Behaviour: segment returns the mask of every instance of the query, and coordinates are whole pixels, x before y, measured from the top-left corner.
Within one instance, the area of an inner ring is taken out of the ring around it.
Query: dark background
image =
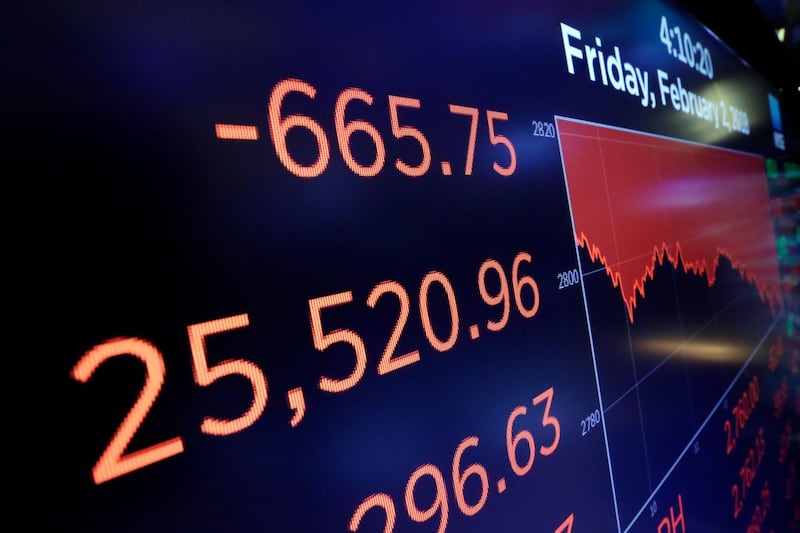
[[[800,117],[800,3],[796,0],[733,0],[722,5],[704,1],[681,0],[677,3],[710,29],[748,63],[778,88],[784,101],[784,119],[794,136],[792,149],[796,160],[798,152],[797,139]],[[776,31],[781,28],[786,29],[783,42],[778,39]]]
[[[424,352],[419,368],[409,368],[415,387],[375,375],[373,359],[363,387],[341,397],[311,396],[308,417],[294,434],[288,427],[284,391],[300,384],[311,390],[321,372],[335,374],[329,355],[315,353],[308,332],[306,299],[352,288],[358,300],[380,279],[396,278],[411,289],[432,268],[450,274],[460,296],[467,293],[480,261],[493,256],[508,269],[514,252],[537,252],[534,275],[549,279],[575,265],[556,144],[534,144],[513,180],[502,181],[488,170],[494,156],[482,121],[474,182],[456,190],[437,178],[417,183],[395,174],[371,183],[359,181],[340,164],[313,185],[286,175],[267,145],[225,144],[211,137],[212,122],[254,117],[263,126],[264,93],[280,76],[313,74],[323,96],[302,111],[319,116],[346,84],[370,83],[370,90],[403,93],[442,105],[449,99],[507,111],[519,121],[502,131],[525,138],[527,115],[545,117],[560,109],[645,129],[650,117],[617,112],[629,103],[611,94],[578,100],[561,90],[563,57],[531,48],[522,56],[474,56],[482,50],[515,50],[514,43],[486,37],[481,17],[455,18],[462,32],[446,49],[427,20],[452,22],[447,12],[419,18],[406,7],[393,36],[352,33],[328,24],[336,12],[313,14],[323,33],[280,36],[286,48],[270,51],[269,67],[247,46],[272,42],[257,25],[215,16],[213,6],[183,9],[175,4],[158,5],[150,12],[143,3],[123,6],[60,6],[26,9],[20,18],[9,17],[6,99],[7,159],[6,231],[11,271],[6,287],[12,319],[4,398],[8,413],[9,469],[20,466],[22,475],[12,477],[12,510],[30,531],[51,524],[53,530],[253,530],[263,524],[336,515],[340,531],[360,499],[376,489],[391,492],[398,504],[398,530],[415,525],[403,519],[402,487],[412,470],[424,461],[436,462],[446,474],[457,439],[478,433],[485,456],[470,452],[468,458],[499,470],[503,465],[505,418],[511,408],[555,383],[561,416],[572,426],[595,407],[586,339],[565,317],[581,317],[579,291],[561,298],[551,285],[542,299],[563,298],[559,306],[545,307],[532,328],[516,314],[505,332],[453,357]],[[169,374],[163,397],[137,438],[146,444],[182,434],[188,443],[186,454],[107,486],[93,487],[87,473],[141,385],[136,362],[106,368],[86,386],[67,379],[71,366],[93,344],[117,335],[146,336],[165,354]],[[535,472],[501,498],[492,492],[487,510],[477,517],[488,530],[496,516],[515,517],[521,530],[530,513],[552,528],[574,508],[607,520],[609,512],[603,446],[565,437],[554,463],[540,457]],[[260,429],[218,441],[198,434],[199,419],[210,413],[238,412],[242,388],[221,384],[208,395],[193,384],[184,329],[188,324],[249,311],[253,327],[210,344],[212,354],[257,360],[269,375],[272,402]],[[776,20],[754,6],[731,3],[724,10],[685,6],[784,93],[784,120],[790,152],[797,154],[797,52],[774,38]],[[331,319],[328,327],[363,328],[370,353],[380,350],[393,315],[386,312],[380,325],[363,310]],[[542,80],[538,101],[508,99],[511,89],[536,80],[539,73],[515,70],[527,61],[561,77]],[[273,484],[292,467],[273,458],[296,457],[302,471],[289,485]],[[453,157],[463,151],[463,126],[456,123],[451,145]],[[399,66],[379,55],[364,54],[375,37]],[[420,115],[420,128],[438,131],[441,115]],[[472,321],[485,320],[487,310],[473,293]],[[480,68],[524,83],[493,84]],[[419,327],[402,350],[425,345]],[[360,14],[368,21],[387,19],[373,6]],[[364,465],[357,476],[330,457]],[[557,26],[551,24],[546,42],[558,50]],[[590,25],[595,15],[588,8],[574,17]],[[506,12],[510,21],[529,9],[523,4]],[[482,408],[489,412],[487,427],[474,422]],[[441,375],[449,377],[449,397],[442,398]],[[377,431],[390,446],[372,447]],[[308,59],[298,68],[289,50]],[[191,28],[187,42],[174,28]],[[317,219],[291,211],[298,204]],[[453,76],[434,68],[439,64],[451,66]],[[480,388],[484,378],[503,387]],[[388,228],[373,221],[389,219],[397,223]],[[345,478],[358,486],[336,487]],[[451,497],[451,517],[459,515]],[[269,505],[285,514],[278,520]],[[433,410],[429,398],[442,400]]]

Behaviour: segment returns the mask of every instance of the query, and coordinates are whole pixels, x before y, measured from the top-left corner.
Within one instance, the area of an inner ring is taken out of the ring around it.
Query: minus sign
[[[258,140],[259,136],[258,128],[256,126],[228,124],[218,124],[215,124],[216,135],[218,139],[245,140]]]

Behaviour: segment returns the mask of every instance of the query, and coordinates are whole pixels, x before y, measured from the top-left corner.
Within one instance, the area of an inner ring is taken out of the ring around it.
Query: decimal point
[[[497,485],[498,493],[503,493],[506,489],[507,487],[505,478],[502,478],[498,480]]]
[[[480,333],[479,328],[477,324],[470,326],[469,330],[471,339],[476,339],[479,337]]]
[[[450,163],[447,161],[442,161],[441,163],[441,167],[443,175],[448,176],[452,175],[452,171]]]

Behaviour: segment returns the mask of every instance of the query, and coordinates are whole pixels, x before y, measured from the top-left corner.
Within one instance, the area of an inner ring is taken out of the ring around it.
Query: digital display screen
[[[22,153],[46,228],[34,240],[47,272],[36,281],[36,321],[47,330],[47,355],[34,361],[48,442],[27,482],[42,513],[27,514],[31,528],[46,520],[55,531],[332,532],[793,532],[799,531],[800,354],[777,241],[769,162],[791,150],[778,92],[709,31],[674,3],[657,1],[555,2],[353,2],[338,4],[291,2],[54,5],[28,16],[47,34],[19,53],[47,74],[49,81],[23,80],[15,126],[37,146]]]

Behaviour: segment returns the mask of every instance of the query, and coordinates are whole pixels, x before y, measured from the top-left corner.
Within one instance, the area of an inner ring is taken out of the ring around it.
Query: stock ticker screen
[[[38,319],[57,342],[36,364],[47,406],[47,473],[33,483],[41,511],[25,517],[31,529],[45,519],[56,531],[453,533],[458,532],[800,532],[798,431],[800,427],[800,353],[782,279],[769,165],[788,150],[780,94],[705,27],[671,2],[410,2],[271,2],[54,5],[37,22],[50,36],[22,50],[55,76],[52,84],[30,85],[22,103],[39,148],[29,161],[51,222],[37,243],[50,254]]]

